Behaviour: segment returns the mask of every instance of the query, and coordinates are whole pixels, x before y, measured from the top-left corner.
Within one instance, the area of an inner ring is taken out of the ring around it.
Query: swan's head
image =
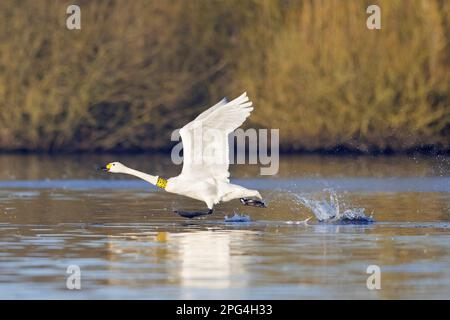
[[[122,173],[126,171],[127,167],[119,162],[111,162],[113,163],[108,163],[106,166],[101,168],[104,171],[112,173]]]

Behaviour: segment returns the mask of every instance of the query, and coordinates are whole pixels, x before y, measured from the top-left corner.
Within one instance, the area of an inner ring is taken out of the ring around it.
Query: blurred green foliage
[[[448,152],[450,145],[450,0],[380,0],[382,30],[368,30],[366,9],[371,1],[307,0],[230,0],[76,1],[81,8],[81,30],[68,30],[65,26],[69,1],[1,0],[0,5],[0,149],[5,151],[22,150],[45,151],[114,151],[169,150],[171,130],[182,126],[225,95],[231,98],[246,90],[256,107],[246,126],[261,128],[280,128],[280,145],[284,151],[310,151],[343,148],[365,152],[403,151],[425,147]]]

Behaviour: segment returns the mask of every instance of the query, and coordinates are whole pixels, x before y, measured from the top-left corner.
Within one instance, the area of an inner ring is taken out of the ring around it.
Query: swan
[[[221,202],[226,202],[239,198],[242,204],[259,207],[266,207],[259,192],[245,188],[239,185],[230,183],[229,162],[229,146],[228,137],[230,133],[242,125],[253,109],[252,104],[245,91],[242,95],[229,102],[225,98],[199,115],[192,121],[179,130],[183,146],[183,165],[181,173],[177,176],[168,179],[158,176],[151,175],[128,167],[119,162],[108,163],[102,170],[111,173],[119,173],[131,175],[144,180],[168,192],[203,201],[206,205],[209,211],[201,212],[174,211],[181,216],[190,218],[213,213],[213,206]]]

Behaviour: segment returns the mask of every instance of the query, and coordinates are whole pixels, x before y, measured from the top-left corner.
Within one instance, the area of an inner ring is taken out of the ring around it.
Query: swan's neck
[[[129,168],[127,168],[121,173],[123,173],[135,176],[148,182],[154,185],[156,185],[158,180],[158,176],[155,176]]]

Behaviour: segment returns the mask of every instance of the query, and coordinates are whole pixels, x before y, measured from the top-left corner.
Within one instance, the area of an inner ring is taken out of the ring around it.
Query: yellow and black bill
[[[100,170],[102,170],[106,172],[108,172],[110,169],[112,165],[110,164],[112,163],[108,163],[107,165],[100,168]]]

